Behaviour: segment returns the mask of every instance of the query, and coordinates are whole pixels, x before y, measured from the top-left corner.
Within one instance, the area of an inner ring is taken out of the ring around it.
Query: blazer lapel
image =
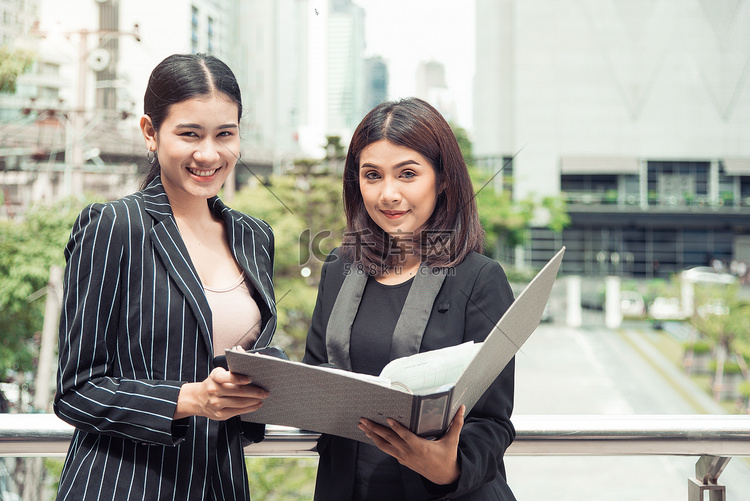
[[[213,345],[211,323],[211,311],[198,275],[191,261],[187,250],[181,236],[159,176],[144,190],[144,203],[146,212],[154,219],[154,224],[150,232],[150,239],[167,272],[183,294],[195,316],[204,342],[209,352],[213,354]]]
[[[264,347],[268,345],[275,330],[276,310],[272,280],[271,258],[260,244],[256,243],[256,235],[247,225],[243,224],[242,219],[245,215],[229,209],[217,196],[208,201],[212,210],[224,220],[227,230],[230,247],[236,260],[257,292],[264,304],[259,304],[265,324],[254,347]],[[247,247],[251,242],[251,248]]]
[[[390,354],[390,360],[418,353],[421,346],[423,335],[430,317],[433,305],[447,274],[441,269],[432,269],[422,264],[411,286],[393,333]],[[351,329],[357,313],[368,277],[363,271],[352,269],[346,276],[335,300],[326,329],[326,349],[329,363],[339,368],[351,371],[350,347]]]
[[[353,267],[346,276],[335,300],[326,329],[326,347],[328,362],[338,368],[351,371],[350,346],[351,330],[369,275],[363,271]]]

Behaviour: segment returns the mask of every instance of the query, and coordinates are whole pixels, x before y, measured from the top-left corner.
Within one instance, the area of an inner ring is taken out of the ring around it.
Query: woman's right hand
[[[216,420],[225,420],[235,416],[258,410],[269,395],[268,391],[256,386],[252,386],[250,377],[232,373],[222,368],[215,368],[204,381],[196,383],[186,383],[181,387],[174,416],[175,420],[194,415]]]

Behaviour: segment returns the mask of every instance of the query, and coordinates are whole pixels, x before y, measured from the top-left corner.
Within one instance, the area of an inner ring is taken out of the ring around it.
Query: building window
[[[561,192],[568,202],[573,203],[587,204],[598,203],[617,203],[618,199],[618,175],[596,174],[565,174],[561,176]]]
[[[199,36],[198,32],[199,26],[199,9],[195,6],[191,6],[191,46],[191,50],[193,54],[199,53]]]
[[[710,162],[658,161],[648,161],[648,196],[650,205],[690,205],[694,203],[703,204],[708,203]]]
[[[214,50],[214,20],[212,17],[208,17],[207,22],[208,26],[207,33],[207,54],[213,54]]]

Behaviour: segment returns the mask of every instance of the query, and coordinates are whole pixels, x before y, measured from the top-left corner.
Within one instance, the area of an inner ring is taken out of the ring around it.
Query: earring
[[[156,152],[153,150],[147,149],[147,159],[149,163],[150,164],[154,164],[156,157]]]
[[[240,151],[237,157],[237,161],[239,162],[240,161],[242,156],[242,152]]]

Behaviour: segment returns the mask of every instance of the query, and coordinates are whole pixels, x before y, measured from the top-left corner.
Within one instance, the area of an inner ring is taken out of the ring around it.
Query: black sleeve
[[[458,458],[461,474],[457,483],[447,486],[440,486],[424,480],[425,487],[430,492],[452,498],[461,496],[494,479],[499,474],[505,476],[503,461],[504,453],[515,437],[515,430],[510,420],[513,407],[514,389],[514,358],[506,367],[465,418],[465,423],[461,432],[458,449]],[[496,262],[488,262],[478,273],[469,297],[465,317],[464,341],[482,342],[513,301],[513,294],[502,267]]]

